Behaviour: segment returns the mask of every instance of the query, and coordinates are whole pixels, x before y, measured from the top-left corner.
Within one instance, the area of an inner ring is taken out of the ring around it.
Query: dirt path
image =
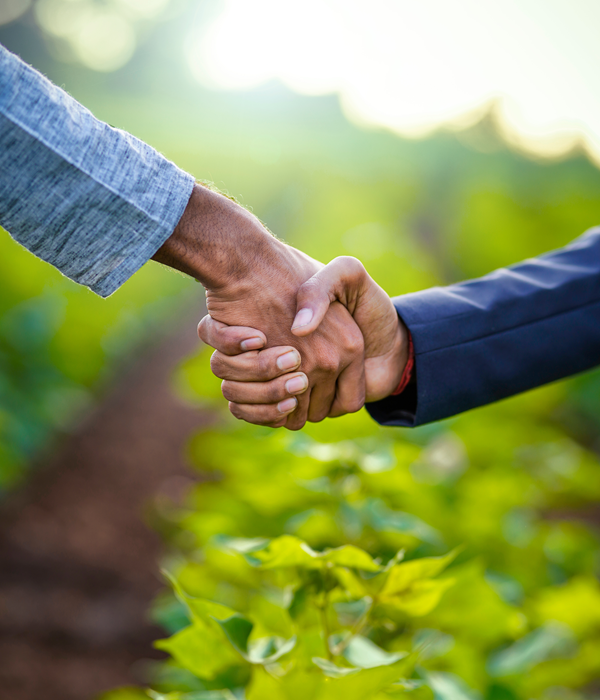
[[[192,477],[182,459],[182,448],[191,432],[209,418],[173,397],[168,380],[174,365],[197,345],[193,318],[132,365],[79,432],[66,442],[56,456],[39,472],[26,489],[4,504],[0,519],[0,696],[12,700],[88,700],[104,690],[137,681],[132,664],[142,658],[159,658],[150,643],[162,633],[145,620],[148,604],[162,584],[156,567],[161,553],[160,539],[143,523],[143,509],[160,491],[172,492]]]

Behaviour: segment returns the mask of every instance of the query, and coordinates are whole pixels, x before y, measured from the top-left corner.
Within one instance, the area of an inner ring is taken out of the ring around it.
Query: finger
[[[299,368],[301,361],[300,352],[291,346],[282,346],[258,351],[251,351],[233,356],[229,356],[216,350],[211,357],[211,371],[218,377],[225,380],[244,382],[261,382],[268,381]]]
[[[338,300],[352,312],[351,305],[352,300],[356,297],[367,273],[361,262],[355,258],[347,256],[343,256],[334,259],[304,283],[297,292],[297,304],[296,315],[291,329],[293,334],[299,337],[308,335],[316,330],[325,316],[332,302]]]
[[[275,404],[291,396],[302,394],[307,390],[309,384],[307,376],[303,373],[287,374],[267,382],[252,382],[222,381],[222,394],[228,401],[241,404]]]
[[[298,399],[294,397],[290,397],[277,404],[265,405],[258,405],[240,404],[232,402],[229,403],[229,408],[232,414],[237,418],[256,425],[274,426],[285,425],[286,417],[296,409],[298,404]]]
[[[317,382],[311,389],[310,403],[308,411],[308,420],[311,422],[319,422],[328,416],[335,398],[336,390],[335,379],[327,379],[329,380]]]
[[[294,431],[300,430],[307,422],[312,390],[310,388],[302,394],[297,396],[298,402],[298,406],[292,413],[288,414],[285,425],[286,429]]]
[[[266,346],[267,342],[266,336],[262,332],[252,328],[237,326],[229,326],[213,319],[207,314],[200,322],[198,326],[198,335],[203,342],[226,355],[234,355],[251,350],[257,350]]]
[[[364,359],[361,357],[351,362],[340,374],[337,381],[337,389],[335,397],[328,414],[330,418],[356,412],[364,406],[366,391],[366,386],[364,364]]]

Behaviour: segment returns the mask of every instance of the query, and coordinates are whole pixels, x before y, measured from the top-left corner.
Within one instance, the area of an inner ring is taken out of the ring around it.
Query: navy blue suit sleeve
[[[588,369],[600,364],[600,227],[590,230],[567,247],[511,267],[498,270],[482,278],[442,288],[438,287],[392,299],[397,311],[411,332],[414,343],[416,382],[399,396],[368,404],[369,413],[381,424],[391,426],[415,426],[442,419],[516,394]]]

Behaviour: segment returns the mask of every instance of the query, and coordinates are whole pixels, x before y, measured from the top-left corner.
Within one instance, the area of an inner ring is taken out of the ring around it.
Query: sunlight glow
[[[7,24],[13,21],[25,13],[29,8],[31,4],[31,0],[3,0],[0,4],[0,25]]]
[[[38,0],[34,8],[36,18],[41,28],[50,36],[62,41],[69,49],[71,58],[94,70],[107,72],[115,70],[126,64],[132,56],[136,46],[139,23],[155,18],[166,8],[170,0],[117,0],[101,3],[90,0]]]
[[[358,0],[222,0],[221,10],[210,24],[191,30],[187,55],[193,73],[203,84],[223,89],[249,89],[276,78],[297,92],[308,94],[338,93],[347,115],[359,122],[386,126],[404,135],[422,135],[446,123],[461,125],[486,104],[498,102],[500,120],[509,140],[543,155],[557,155],[576,142],[582,131],[600,160],[600,89],[596,88],[600,49],[596,36],[600,20],[600,3],[584,0],[506,0],[483,3],[479,0],[371,0],[368,4]]]

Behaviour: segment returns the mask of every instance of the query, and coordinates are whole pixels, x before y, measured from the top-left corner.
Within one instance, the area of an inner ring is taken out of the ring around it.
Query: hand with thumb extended
[[[298,337],[304,337],[315,331],[327,313],[331,304],[336,301],[344,305],[353,317],[364,337],[365,349],[366,402],[375,401],[390,395],[398,386],[408,359],[408,332],[386,292],[369,276],[362,263],[355,258],[346,256],[336,258],[317,272],[300,287],[297,294],[297,311],[291,333]]]
[[[295,319],[292,326],[292,334],[299,338],[308,336],[316,331],[334,303],[339,302],[348,309],[363,335],[365,346],[366,402],[376,401],[392,394],[399,384],[408,359],[408,331],[398,315],[388,295],[368,274],[360,261],[351,257],[338,257],[319,270],[298,289]],[[234,415],[242,415],[247,422],[263,423],[266,410],[273,412],[297,393],[297,389],[308,385],[300,362],[289,368],[282,367],[293,348],[287,346],[267,348],[267,337],[251,328],[224,325],[207,316],[201,320],[198,331],[201,340],[216,349],[211,365],[216,375],[223,379],[222,389]],[[346,413],[334,402],[329,417],[342,415]]]

